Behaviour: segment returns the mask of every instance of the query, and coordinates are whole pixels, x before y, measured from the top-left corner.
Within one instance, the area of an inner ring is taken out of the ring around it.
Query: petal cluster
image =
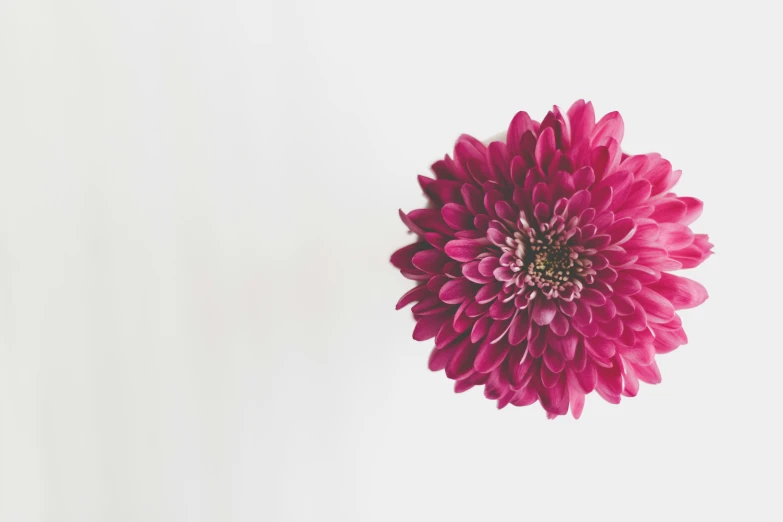
[[[654,357],[688,342],[677,311],[701,304],[708,297],[703,285],[670,271],[698,266],[712,253],[707,235],[694,233],[689,227],[702,213],[702,202],[692,197],[679,197],[670,191],[681,175],[659,154],[625,155],[620,148],[625,125],[616,111],[596,121],[592,105],[579,100],[565,114],[556,107],[539,123],[520,111],[510,123],[505,140],[485,144],[465,134],[456,141],[454,154],[432,164],[434,178],[419,176],[420,184],[429,201],[428,207],[399,215],[417,240],[394,253],[390,261],[406,277],[418,283],[397,302],[398,309],[413,303],[414,340],[435,340],[428,367],[434,371],[444,370],[459,392],[483,385],[485,396],[504,406],[523,406],[539,402],[551,418],[571,412],[576,419],[582,414],[585,395],[594,391],[609,403],[637,394],[640,380],[654,385],[662,379]]]

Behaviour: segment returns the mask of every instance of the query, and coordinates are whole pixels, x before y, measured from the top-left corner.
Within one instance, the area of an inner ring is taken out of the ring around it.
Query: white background
[[[782,91],[779,17],[766,2],[581,2],[333,1],[183,0],[0,0],[0,522],[534,520],[780,520],[781,451],[780,220]],[[599,113],[620,110],[626,122],[625,151],[659,151],[685,172],[677,192],[705,200],[705,213],[693,228],[710,234],[717,254],[689,275],[705,283],[712,297],[701,307],[682,314],[691,343],[659,359],[664,381],[613,407],[590,395],[582,419],[547,421],[540,407],[497,409],[477,391],[454,396],[450,380],[425,368],[430,344],[413,342],[410,312],[394,312],[395,300],[411,285],[388,264],[388,255],[409,240],[396,214],[424,203],[415,179],[465,131],[482,139],[504,128],[517,109],[541,118],[552,104],[567,106],[580,96],[593,101]]]

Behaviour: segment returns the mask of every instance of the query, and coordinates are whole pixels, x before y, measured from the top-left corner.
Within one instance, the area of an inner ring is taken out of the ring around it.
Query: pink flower
[[[511,120],[505,143],[496,140],[487,146],[465,134],[456,141],[453,159],[448,156],[432,165],[435,179],[419,175],[419,182],[431,205],[399,215],[416,237],[416,241],[392,254],[391,261],[404,276],[418,283],[398,301],[397,310],[411,303],[416,324],[412,338],[421,341],[436,339],[428,366],[454,380],[457,393],[483,384],[485,397],[498,401],[498,407],[527,405],[539,401],[550,418],[570,412],[579,419],[586,395],[594,390],[609,403],[619,403],[621,396],[636,396],[640,381],[655,384],[662,380],[654,357],[688,342],[677,311],[699,305],[708,297],[704,286],[670,271],[698,266],[712,253],[707,235],[694,233],[689,227],[702,213],[702,202],[692,197],[679,197],[670,191],[682,174],[658,154],[625,155],[620,147],[625,126],[618,112],[608,113],[596,123],[592,104],[579,100],[564,114],[555,106],[540,124],[521,111]]]

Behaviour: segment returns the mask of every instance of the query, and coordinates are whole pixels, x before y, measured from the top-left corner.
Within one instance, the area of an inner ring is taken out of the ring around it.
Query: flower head
[[[417,285],[399,299],[398,309],[414,302],[414,340],[436,340],[428,365],[432,371],[444,370],[458,393],[483,384],[485,397],[498,401],[498,407],[530,405],[538,400],[551,418],[571,411],[575,419],[581,415],[585,395],[595,390],[605,400],[618,404],[622,395],[636,396],[641,381],[653,384],[661,381],[655,357],[688,342],[676,310],[698,306],[708,297],[701,284],[669,272],[697,266],[711,254],[709,238],[688,228],[702,212],[702,202],[692,197],[679,197],[670,191],[681,175],[659,154],[626,155],[620,149],[624,125],[618,112],[608,113],[596,123],[592,105],[579,100],[564,114],[556,106],[539,124],[522,111],[512,119],[504,141],[492,141],[488,146],[465,134],[456,141],[453,160],[449,155],[431,165],[435,178],[418,177],[430,205],[399,216],[418,239],[394,253],[390,262]]]

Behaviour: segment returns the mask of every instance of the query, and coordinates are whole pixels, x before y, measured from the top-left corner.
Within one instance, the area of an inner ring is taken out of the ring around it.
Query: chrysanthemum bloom
[[[658,154],[626,155],[621,150],[624,125],[618,112],[609,113],[596,123],[592,104],[579,100],[564,115],[556,106],[540,124],[521,111],[510,122],[505,141],[493,141],[487,146],[465,134],[456,141],[453,160],[449,155],[431,165],[435,178],[419,176],[419,182],[430,203],[427,208],[400,213],[403,222],[417,236],[416,241],[393,254],[390,262],[417,285],[398,301],[398,309],[415,302],[412,310],[416,323],[412,338],[421,341],[436,339],[428,364],[432,371],[444,370],[458,393],[483,384],[485,397],[498,401],[499,409],[510,403],[520,407],[539,401],[551,419],[570,410],[576,419],[582,414],[585,395],[595,390],[606,401],[618,404],[622,395],[636,396],[640,380],[654,385],[662,380],[654,357],[688,342],[677,310],[699,306],[708,296],[702,284],[669,272],[697,266],[712,253],[707,235],[693,233],[689,226],[702,213],[702,202],[692,197],[679,197],[670,191],[682,174]]]

